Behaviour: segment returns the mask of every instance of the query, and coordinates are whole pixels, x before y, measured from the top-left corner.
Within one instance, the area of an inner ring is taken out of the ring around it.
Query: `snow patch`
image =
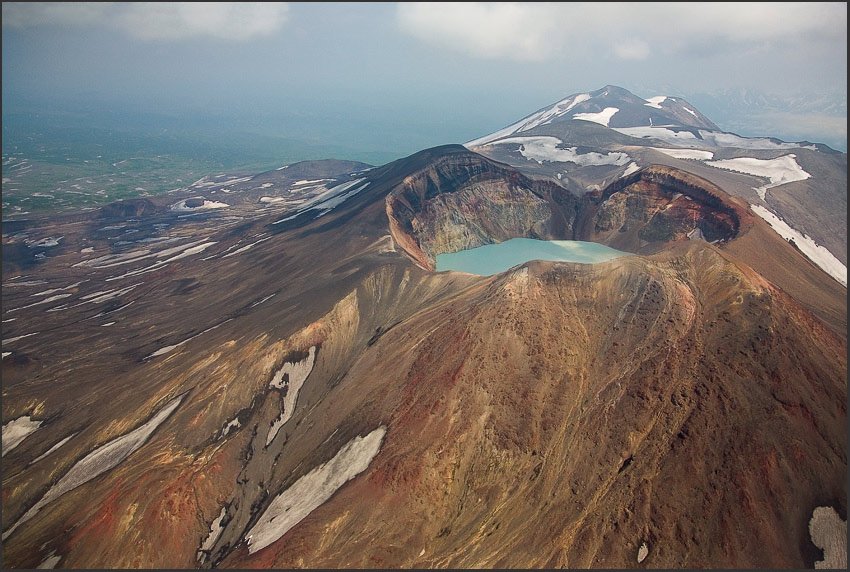
[[[693,116],[698,119],[696,112],[683,105],[682,106],[682,107],[685,111],[689,113]]]
[[[596,113],[580,113],[572,115],[574,120],[584,120],[600,124],[608,127],[610,119],[619,111],[619,108],[611,107],[606,107],[603,111]]]
[[[361,178],[343,183],[330,188],[314,197],[301,206],[294,214],[274,222],[276,224],[294,219],[302,214],[312,210],[321,211],[313,218],[318,218],[364,189],[369,185],[368,181],[359,187],[353,188],[365,180]]]
[[[644,105],[658,109],[662,109],[661,103],[667,99],[667,96],[655,96],[650,98],[646,99],[646,103]]]
[[[2,426],[2,452],[0,456],[3,456],[17,446],[28,436],[37,430],[44,421],[34,421],[30,416],[23,416],[10,421]]]
[[[825,506],[815,507],[808,526],[809,532],[812,542],[824,552],[824,559],[814,563],[816,569],[847,569],[847,522],[842,520],[834,508]]]
[[[517,122],[495,132],[480,138],[467,142],[464,146],[469,147],[480,146],[491,142],[499,138],[526,131],[543,124],[551,123],[554,118],[559,117],[567,113],[577,105],[592,98],[587,92],[563,99],[551,107],[535,113],[522,119]]]
[[[681,159],[689,159],[705,161],[713,159],[714,153],[710,151],[699,150],[695,149],[676,149],[652,147],[651,149],[653,149],[671,157]]]
[[[217,209],[230,207],[230,205],[221,202],[211,201],[204,199],[202,204],[196,207],[190,207],[186,205],[186,202],[192,199],[186,199],[174,204],[169,208],[173,211],[181,212]],[[230,182],[237,182],[235,181],[227,181]]]
[[[230,318],[216,325],[206,329],[176,344],[163,347],[144,358],[145,360],[162,355],[164,355],[185,344],[201,335],[219,327],[232,320],[232,318]]]
[[[282,389],[286,386],[286,393],[281,413],[272,424],[266,438],[266,447],[272,442],[281,428],[293,415],[298,395],[303,384],[312,371],[315,362],[316,346],[310,346],[308,356],[299,362],[287,362],[276,372],[270,383],[271,387]],[[284,381],[285,375],[288,381]]]
[[[44,506],[68,492],[82,485],[116,466],[144,444],[150,436],[169,416],[181,403],[185,394],[172,399],[153,416],[150,420],[131,432],[116,438],[97,448],[77,462],[56,484],[12,526],[3,533],[2,537],[4,541],[22,524],[37,514]]]
[[[56,555],[54,550],[47,558],[36,567],[36,569],[54,569],[61,559],[63,557],[60,555]]]
[[[653,126],[641,126],[637,127],[613,128],[615,131],[631,137],[639,138],[653,138],[668,142],[675,142],[689,141],[693,144],[696,140],[696,136],[689,131],[674,131],[665,127]]]
[[[637,556],[637,562],[641,564],[647,556],[649,551],[646,543],[644,541],[639,548]]]
[[[241,424],[238,417],[229,422],[222,428],[221,433],[221,438],[225,437],[233,430],[240,428]]]
[[[770,183],[754,189],[762,200],[764,200],[768,189],[788,183],[807,179],[811,177],[796,161],[796,155],[790,154],[778,158],[765,160],[746,157],[706,162],[706,164],[719,168],[767,178],[769,179]]]
[[[826,248],[818,244],[807,235],[801,233],[791,227],[787,223],[765,207],[758,205],[750,205],[751,209],[768,223],[780,236],[789,241],[793,240],[799,250],[813,262],[845,287],[847,286],[847,268]]]
[[[632,174],[638,171],[641,168],[635,162],[631,162],[627,167],[621,176],[622,177],[624,177]]]
[[[540,136],[538,137],[515,137],[503,139],[487,145],[520,144],[519,153],[529,160],[534,160],[541,164],[545,161],[554,162],[571,162],[581,166],[596,165],[626,165],[631,159],[626,153],[616,152],[605,153],[591,152],[579,154],[576,147],[564,148],[558,148],[563,143],[560,139],[550,136]]]
[[[257,522],[245,536],[251,555],[279,539],[314,510],[326,501],[347,482],[367,469],[372,460],[379,452],[386,430],[386,426],[381,426],[364,436],[357,436],[340,449],[333,458],[301,477],[290,487],[274,498]]]
[[[45,458],[71,440],[77,433],[73,433],[61,440],[49,449],[44,453],[33,460],[31,464],[36,463]]]
[[[209,553],[223,530],[222,521],[226,515],[227,507],[223,506],[219,515],[210,525],[210,532],[198,551],[197,556],[198,561],[202,563],[208,558]]]
[[[33,336],[37,334],[38,334],[38,332],[34,332],[32,333],[26,334],[7,339],[3,339],[0,343],[0,345],[4,346],[8,343],[11,343],[27,337]]]
[[[223,256],[222,258],[225,258],[239,254],[248,250],[254,246],[267,240],[271,239],[273,237],[269,237],[263,238],[240,248],[230,253]]]

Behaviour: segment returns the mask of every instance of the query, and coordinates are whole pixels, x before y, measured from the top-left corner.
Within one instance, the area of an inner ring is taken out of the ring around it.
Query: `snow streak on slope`
[[[82,485],[103,473],[115,467],[144,444],[157,427],[162,424],[175,409],[179,406],[185,394],[172,399],[153,416],[149,421],[130,432],[114,439],[95,449],[79,461],[34,505],[11,527],[1,535],[3,540],[13,533],[16,528],[34,516],[47,504],[66,493]]]
[[[613,107],[606,107],[603,111],[596,113],[578,113],[573,115],[573,120],[582,120],[589,121],[603,125],[607,127],[611,118],[619,111],[619,108]]]
[[[658,109],[662,109],[660,104],[667,99],[667,96],[655,96],[645,100],[648,102],[643,105],[651,107]]]
[[[37,430],[43,421],[33,421],[30,416],[23,416],[10,421],[2,426],[2,456],[13,449],[23,441],[28,436]]]
[[[258,521],[248,532],[246,536],[249,550],[252,554],[276,541],[327,500],[344,484],[366,469],[380,449],[386,430],[386,426],[380,426],[364,437],[358,436],[350,441],[329,461],[319,466],[300,478],[290,487],[277,496],[270,504]]]
[[[554,118],[564,115],[577,105],[592,98],[589,93],[583,93],[566,98],[558,102],[551,107],[535,113],[511,125],[486,136],[470,141],[465,144],[468,147],[480,146],[503,137],[529,130],[540,125],[551,123]]]
[[[300,389],[312,371],[315,362],[316,346],[311,346],[307,357],[298,362],[287,362],[277,371],[269,385],[282,390],[286,386],[286,394],[284,398],[283,409],[279,416],[273,423],[267,435],[266,443],[267,447],[274,439],[282,426],[292,417]],[[282,381],[286,375],[288,382]]]
[[[767,189],[788,183],[807,179],[811,177],[796,161],[796,155],[790,154],[778,158],[765,160],[746,157],[706,162],[706,164],[719,168],[753,175],[768,178],[770,183],[755,189],[761,199],[765,199]]]
[[[713,152],[694,149],[674,149],[653,147],[653,149],[674,158],[684,159],[705,160],[712,160],[714,155]]]
[[[593,152],[578,154],[577,147],[559,148],[562,142],[559,138],[548,136],[540,136],[538,137],[514,137],[503,139],[486,145],[520,144],[520,154],[530,160],[534,160],[542,164],[543,161],[556,162],[571,162],[582,166],[593,165],[625,165],[630,161],[630,157],[625,153],[617,152],[612,152],[604,154]]]
[[[318,211],[314,218],[319,218],[337,206],[358,193],[364,189],[369,185],[368,181],[355,188],[351,188],[366,180],[361,178],[337,185],[318,195],[303,205],[301,205],[295,213],[289,216],[274,222],[273,225],[293,219],[309,211]]]
[[[751,209],[762,218],[782,237],[795,243],[801,252],[818,266],[844,286],[847,287],[847,268],[826,248],[818,244],[808,236],[794,229],[768,209],[759,205],[750,205]]]

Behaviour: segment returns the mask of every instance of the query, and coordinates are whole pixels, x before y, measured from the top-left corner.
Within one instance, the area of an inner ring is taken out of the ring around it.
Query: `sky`
[[[290,137],[320,143],[333,140],[346,149],[368,148],[398,157],[432,145],[464,142],[496,130],[568,95],[614,84],[645,97],[660,95],[684,96],[723,128],[747,135],[771,135],[789,140],[808,139],[846,150],[847,3],[160,3],[2,3],[2,84],[4,113],[33,108],[49,113],[81,105],[90,115],[115,110],[174,119],[174,125],[196,123]]]

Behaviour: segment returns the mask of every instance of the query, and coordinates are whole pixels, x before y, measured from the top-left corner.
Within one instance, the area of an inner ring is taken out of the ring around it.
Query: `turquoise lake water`
[[[555,240],[548,241],[523,238],[514,238],[501,243],[487,245],[453,253],[439,254],[436,258],[436,271],[452,270],[465,272],[483,276],[488,276],[499,273],[530,260],[542,260],[572,262],[592,264],[631,254],[598,243],[581,241]]]

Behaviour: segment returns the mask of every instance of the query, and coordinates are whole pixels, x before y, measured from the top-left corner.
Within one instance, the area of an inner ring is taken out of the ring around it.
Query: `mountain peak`
[[[538,127],[546,125],[574,121],[590,122],[613,128],[645,127],[658,126],[705,129],[719,131],[717,126],[683,98],[660,95],[646,99],[637,96],[624,88],[610,84],[594,91],[575,93],[549,106],[542,108],[515,123],[484,137],[468,142],[468,146],[482,145],[501,138],[531,131]]]

